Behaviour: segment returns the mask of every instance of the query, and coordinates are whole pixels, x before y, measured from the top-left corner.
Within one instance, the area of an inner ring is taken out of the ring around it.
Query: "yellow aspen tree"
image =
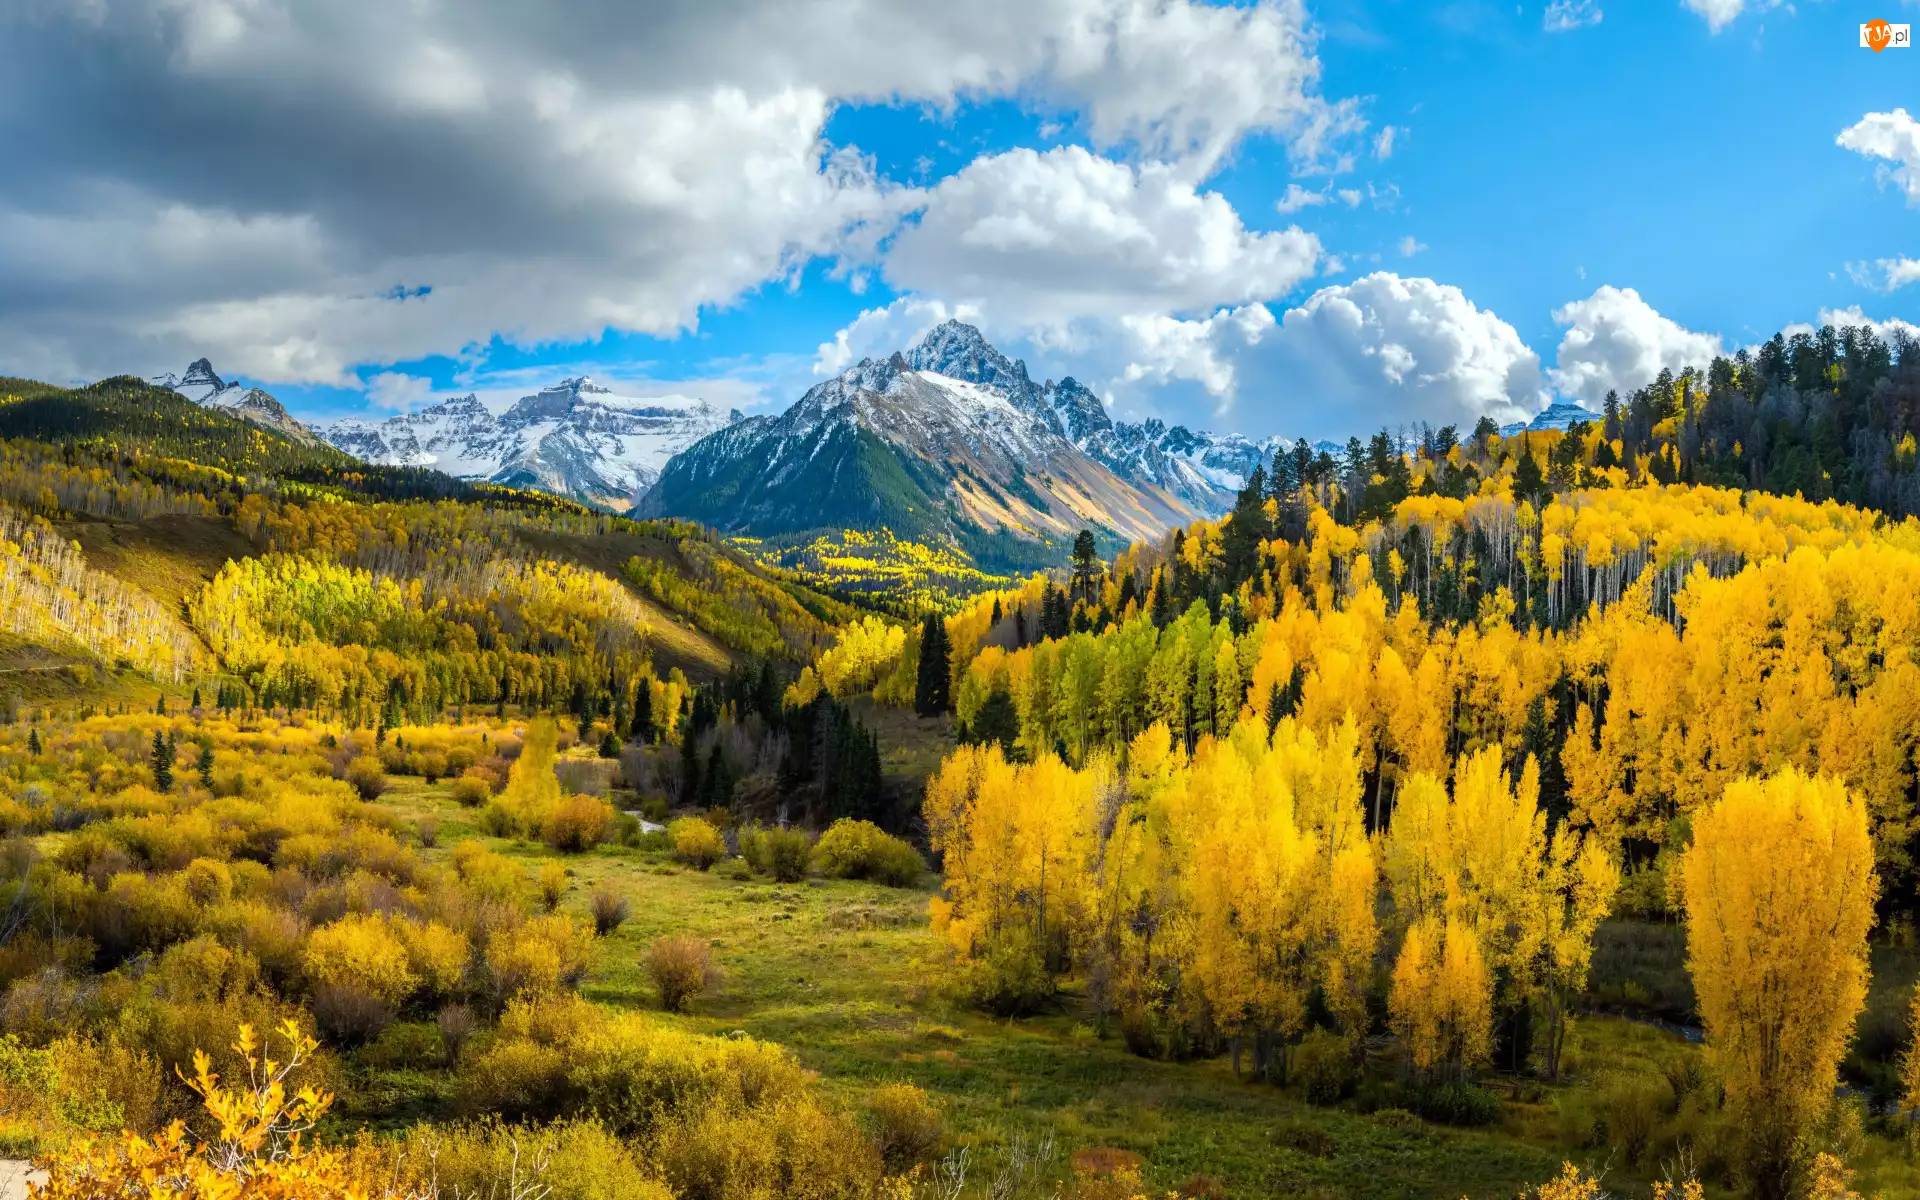
[[[1492,982],[1476,936],[1464,919],[1427,917],[1410,928],[1395,964],[1389,999],[1390,1013],[1416,1071],[1457,1079],[1486,1062],[1492,1047]]]
[[[1745,1139],[1746,1166],[1761,1200],[1786,1200],[1801,1168],[1802,1134],[1831,1104],[1837,1071],[1865,997],[1868,967],[1866,942],[1878,889],[1865,808],[1838,780],[1788,769],[1766,780],[1740,780],[1694,818],[1694,841],[1683,860],[1689,963],[1707,1036],[1707,1049]]]

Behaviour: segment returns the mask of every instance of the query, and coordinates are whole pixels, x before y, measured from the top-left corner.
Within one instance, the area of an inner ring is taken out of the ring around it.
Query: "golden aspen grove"
[[[1229,513],[1125,544],[1089,529],[1057,568],[1019,582],[885,532],[768,547],[681,520],[627,518],[538,492],[359,462],[125,378],[78,390],[0,386],[0,1158],[23,1160],[46,1198],[270,1197],[1008,1200],[1240,1197],[1920,1200],[1920,530],[1898,478],[1822,494],[1709,438],[1736,384],[1786,359],[1674,380],[1568,432],[1382,434],[1341,460],[1299,444],[1250,476]]]

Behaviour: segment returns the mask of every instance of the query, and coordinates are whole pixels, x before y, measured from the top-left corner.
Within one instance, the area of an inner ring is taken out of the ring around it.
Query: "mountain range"
[[[1097,397],[1071,378],[1035,383],[1021,362],[1008,359],[969,325],[947,321],[907,352],[862,361],[814,387],[780,416],[753,416],[702,440],[675,457],[637,507],[640,514],[692,518],[724,531],[780,538],[822,528],[887,528],[903,538],[940,538],[971,548],[992,547],[1000,558],[1015,544],[1067,539],[1088,526],[1123,540],[1151,537],[1177,524],[1224,511],[1249,472],[1285,443],[1198,434],[1155,421],[1136,425],[1114,423]]]
[[[741,419],[737,410],[723,413],[701,400],[681,396],[637,397],[622,395],[585,377],[566,380],[520,399],[497,417],[472,394],[376,422],[350,418],[318,430],[327,442],[370,463],[432,467],[454,476],[542,490],[617,509],[626,509],[655,482],[670,458],[694,442]]]
[[[432,468],[462,479],[533,488],[640,515],[686,517],[727,532],[779,539],[819,530],[886,528],[905,539],[939,539],[1003,561],[1018,560],[1089,527],[1121,541],[1155,536],[1172,526],[1224,513],[1251,472],[1293,442],[1200,432],[1155,420],[1116,423],[1096,395],[1071,377],[1037,382],[971,325],[948,320],[904,352],[863,360],[813,387],[783,414],[746,417],[689,397],[629,397],[581,376],[526,395],[497,416],[472,394],[378,421],[348,419],[317,427],[304,426],[267,392],[223,380],[205,358],[153,382],[308,445],[326,443],[371,464]],[[1560,403],[1504,431],[1557,429],[1598,417],[1575,404]]]

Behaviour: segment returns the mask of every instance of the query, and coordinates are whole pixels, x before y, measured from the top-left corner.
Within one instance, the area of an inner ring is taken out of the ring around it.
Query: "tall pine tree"
[[[928,614],[922,628],[915,696],[915,709],[921,716],[932,716],[951,710],[951,650],[944,620],[937,614]]]

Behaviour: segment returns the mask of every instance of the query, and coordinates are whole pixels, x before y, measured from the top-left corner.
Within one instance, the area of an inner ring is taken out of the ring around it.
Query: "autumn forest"
[[[1388,429],[1337,454],[1300,442],[1250,474],[1230,511],[1125,545],[1090,527],[1053,569],[1010,580],[882,531],[833,530],[776,551],[681,520],[635,520],[540,493],[363,464],[123,377],[78,390],[0,380],[0,1157],[33,1162],[47,1198],[189,1196],[730,1200],[753,1198],[1528,1197],[1920,1198],[1920,348],[1827,327],[1657,380],[1569,430]],[[846,586],[854,549],[891,562],[885,586]]]

